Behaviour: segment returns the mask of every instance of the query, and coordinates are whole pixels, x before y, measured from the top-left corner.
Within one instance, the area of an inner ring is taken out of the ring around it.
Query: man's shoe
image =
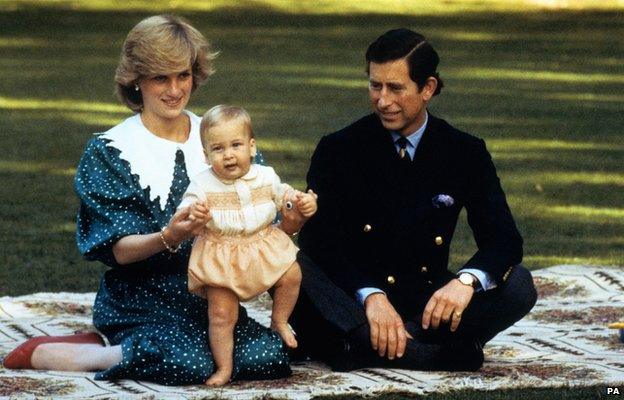
[[[3,367],[10,369],[32,369],[31,360],[32,355],[35,349],[41,344],[54,343],[92,344],[98,344],[104,346],[105,342],[100,335],[94,332],[82,333],[64,336],[41,336],[32,338],[21,344],[6,356],[3,360]]]
[[[347,339],[343,339],[342,343],[343,347],[341,351],[336,352],[331,358],[326,361],[333,371],[338,372],[348,372],[357,369],[366,368],[374,366],[374,353],[368,348],[363,351],[356,343],[354,343]],[[371,357],[365,354],[371,352]]]
[[[460,340],[449,344],[442,350],[441,365],[445,371],[476,371],[480,369],[484,361],[483,347],[478,340]]]
[[[343,338],[342,343],[342,349],[336,352],[325,361],[331,367],[332,371],[339,372],[347,372],[355,369],[355,364],[352,359],[351,345],[349,341]]]
[[[481,366],[484,359],[482,347],[477,341],[473,341],[463,340],[440,344],[420,343],[415,340],[408,340],[405,353],[403,357],[387,362],[387,367],[401,368],[413,370],[438,371],[477,371]]]

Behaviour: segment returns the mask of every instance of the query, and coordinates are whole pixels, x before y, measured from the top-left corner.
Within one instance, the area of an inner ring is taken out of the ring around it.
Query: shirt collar
[[[258,169],[256,165],[252,163],[249,170],[243,177],[239,178],[247,181],[255,179],[258,175]]]
[[[415,148],[417,147],[420,140],[427,126],[428,122],[428,114],[426,111],[425,116],[425,120],[423,124],[415,131],[407,136],[405,137],[411,145]],[[402,135],[397,132],[393,131],[391,133],[394,144]]]
[[[237,181],[240,180],[248,181],[253,180],[258,176],[258,169],[256,164],[251,164],[249,171],[244,175],[241,177],[234,180],[230,180],[219,177],[217,175],[214,171],[211,165],[210,169],[213,175],[220,181],[226,184],[232,184]]]

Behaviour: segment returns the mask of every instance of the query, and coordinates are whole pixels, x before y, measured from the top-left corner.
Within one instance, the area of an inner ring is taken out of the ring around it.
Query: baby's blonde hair
[[[239,120],[245,125],[250,139],[255,137],[254,135],[251,123],[251,119],[246,110],[241,107],[226,105],[217,105],[206,112],[203,116],[200,126],[200,135],[203,147],[206,148],[208,141],[208,133],[210,128],[234,119]]]

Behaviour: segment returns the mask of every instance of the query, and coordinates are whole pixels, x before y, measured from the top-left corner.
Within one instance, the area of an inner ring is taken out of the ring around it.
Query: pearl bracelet
[[[171,253],[176,253],[180,250],[181,246],[181,243],[176,246],[177,247],[172,247],[165,239],[164,234],[165,228],[163,227],[160,232],[160,238],[166,250]]]

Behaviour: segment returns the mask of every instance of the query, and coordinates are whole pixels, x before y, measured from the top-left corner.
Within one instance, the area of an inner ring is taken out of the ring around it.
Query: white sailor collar
[[[149,189],[150,200],[155,202],[158,197],[160,208],[164,211],[170,192],[172,184],[177,150],[183,151],[188,178],[192,178],[196,175],[207,168],[202,149],[199,131],[200,118],[192,112],[184,111],[189,117],[191,126],[189,136],[186,142],[180,143],[161,138],[151,133],[143,124],[139,113],[131,117],[99,136],[110,141],[106,145],[120,150],[120,158],[128,162],[131,169],[131,173],[137,175],[142,189]]]

